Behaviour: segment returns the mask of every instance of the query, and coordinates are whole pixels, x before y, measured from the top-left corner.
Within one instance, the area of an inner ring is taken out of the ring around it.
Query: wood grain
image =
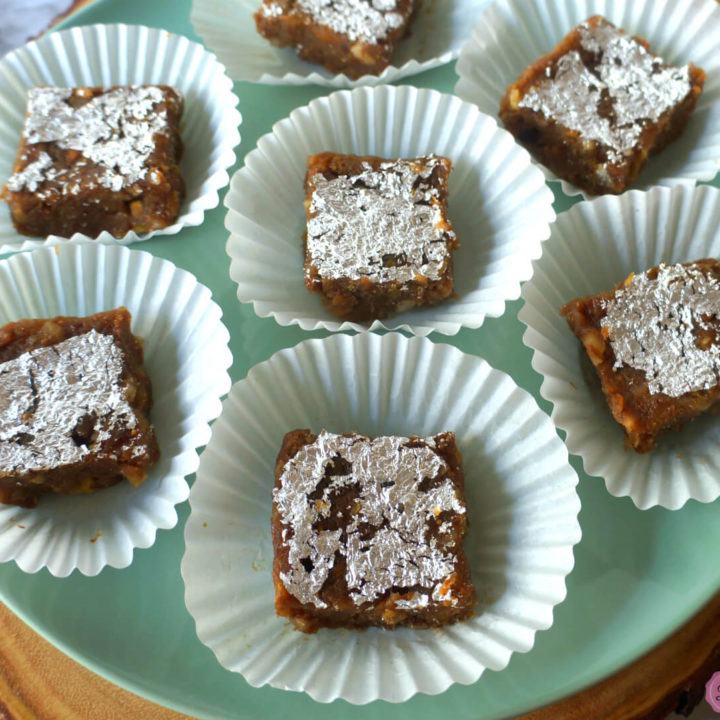
[[[187,720],[187,716],[157,706],[113,685],[71,660],[29,628],[0,602],[0,720]],[[704,684],[715,670],[720,670],[720,592],[698,615],[660,646],[630,666],[597,685],[566,700],[523,716],[517,720],[661,720],[677,709],[688,714],[704,694]]]
[[[0,720],[187,720],[187,716],[160,707],[121,689],[74,662],[33,631],[0,603],[0,713]]]

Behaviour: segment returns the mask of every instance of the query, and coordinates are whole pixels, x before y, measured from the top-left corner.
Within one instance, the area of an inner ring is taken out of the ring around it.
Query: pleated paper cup
[[[273,317],[281,325],[296,324],[306,330],[333,330],[402,329],[422,336],[434,331],[450,336],[464,327],[478,328],[487,316],[500,317],[507,301],[519,297],[520,283],[530,277],[533,260],[541,254],[541,242],[549,236],[549,224],[554,220],[553,197],[540,172],[506,131],[498,128],[495,121],[452,95],[409,87],[384,86],[335,92],[294,111],[258,141],[257,148],[247,155],[244,166],[233,177],[225,201],[228,211],[225,224],[231,234],[227,243],[231,277],[238,285],[238,300],[252,303],[259,317]],[[380,156],[388,158],[411,157],[433,153],[451,158],[454,168],[449,181],[449,217],[462,247],[453,254],[455,271],[455,296],[442,304],[414,309],[368,325],[340,320],[326,309],[319,295],[306,290],[303,271],[304,183],[307,155],[324,151]]]
[[[565,433],[568,450],[582,458],[586,473],[603,478],[610,494],[620,497],[629,496],[640,510],[659,505],[675,511],[691,499],[709,503],[720,496],[720,421],[715,414],[685,423],[681,431],[668,431],[659,437],[655,449],[643,454],[624,448],[624,430],[613,418],[600,390],[600,383],[579,342],[559,313],[561,306],[577,297],[611,290],[632,272],[640,272],[662,263],[688,262],[709,257],[720,258],[720,190],[706,186],[695,188],[656,188],[647,192],[632,191],[619,197],[606,197],[581,203],[559,216],[532,278],[523,288],[524,305],[518,316],[527,326],[523,340],[534,352],[532,366],[544,377],[540,393],[553,404],[552,419]]]
[[[232,359],[228,346],[229,335],[221,321],[221,310],[212,300],[210,290],[197,282],[193,275],[147,253],[116,246],[90,245],[68,245],[15,255],[0,263],[0,324],[25,318],[43,318],[61,315],[83,316],[125,305],[132,314],[132,332],[143,339],[144,365],[152,381],[153,403],[150,415],[160,445],[160,458],[142,485],[134,489],[125,481],[89,495],[45,495],[33,509],[0,504],[0,562],[14,560],[22,570],[32,573],[46,567],[54,576],[66,576],[76,569],[86,575],[96,575],[106,566],[124,568],[132,562],[134,548],[147,548],[153,544],[157,530],[173,528],[178,520],[174,506],[188,498],[187,477],[198,468],[197,448],[206,444],[210,436],[209,422],[218,416],[221,408],[220,398],[230,389],[229,367]]]
[[[694,184],[698,181],[711,180],[720,170],[720,55],[717,50],[720,33],[720,5],[714,0],[531,0],[495,0],[486,7],[468,42],[463,48],[456,67],[459,79],[455,89],[457,95],[477,105],[484,112],[498,118],[501,99],[507,87],[517,79],[525,68],[552,50],[569,31],[591,16],[598,13],[629,34],[644,37],[650,44],[651,51],[661,56],[667,64],[679,66],[692,62],[707,72],[707,79],[696,109],[683,135],[650,160],[633,185],[633,189],[646,189],[655,185]],[[567,195],[587,194],[563,179],[562,190]],[[552,172],[544,168],[548,180],[559,180]]]
[[[457,58],[461,49],[487,0],[424,0],[406,36],[398,46],[392,62],[380,75],[366,75],[353,81],[344,74],[332,74],[320,66],[300,60],[293,48],[277,48],[257,32],[253,14],[260,8],[261,0],[193,0],[191,19],[195,31],[205,44],[217,54],[233,79],[263,83],[295,85],[310,84],[332,87],[375,85],[392,82],[445,64]]]
[[[573,566],[573,547],[579,540],[577,476],[568,463],[567,453],[549,420],[529,394],[483,360],[427,339],[369,333],[305,341],[257,366],[231,390],[202,459],[190,496],[191,512],[185,531],[186,549],[181,568],[185,584],[185,598],[201,641],[211,648],[223,666],[244,676],[248,683],[306,692],[315,700],[327,702],[340,698],[359,705],[379,699],[400,703],[416,693],[438,694],[454,683],[473,684],[486,669],[503,670],[513,653],[531,650],[536,632],[551,626],[554,606],[566,597],[566,576]],[[365,630],[323,629],[310,636],[294,629],[274,612],[270,519],[275,460],[285,432],[297,428],[378,435],[427,436],[446,430],[454,431],[464,464],[469,526],[465,546],[479,599],[474,618],[439,629]]]
[[[184,151],[180,166],[186,186],[186,195],[177,220],[169,227],[143,234],[131,231],[119,240],[104,231],[95,242],[128,244],[159,235],[175,234],[184,227],[202,224],[204,212],[218,205],[220,191],[228,182],[228,168],[235,162],[235,148],[240,141],[239,130],[241,116],[237,109],[238,99],[232,91],[232,82],[215,56],[198,44],[163,30],[139,26],[99,24],[75,28],[47,35],[12,52],[0,60],[0,187],[11,176],[26,111],[28,89],[37,86],[55,86],[60,87],[153,84],[171,85],[179,89],[185,97],[185,109],[180,128]],[[91,241],[88,236],[78,233],[68,239],[57,236],[32,239],[17,233],[12,224],[8,205],[0,201],[0,253],[71,242]]]

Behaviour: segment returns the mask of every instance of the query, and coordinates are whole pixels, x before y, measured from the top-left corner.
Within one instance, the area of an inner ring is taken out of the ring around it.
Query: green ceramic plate
[[[556,609],[553,628],[539,634],[530,654],[514,655],[506,671],[488,672],[473,686],[455,686],[441,696],[417,696],[400,706],[381,702],[358,708],[340,701],[327,705],[316,704],[303,694],[248,687],[243,678],[222,668],[196,637],[192,620],[184,607],[180,562],[184,548],[182,528],[189,509],[180,507],[180,522],[174,530],[160,533],[152,549],[137,551],[132,566],[124,570],[106,569],[97,577],[54,578],[46,571],[26,576],[12,562],[0,566],[0,599],[51,642],[94,671],[140,695],[201,718],[277,718],[286,716],[327,719],[384,718],[422,720],[443,717],[479,720],[510,717],[568,695],[604,677],[652,647],[694,614],[720,586],[715,550],[720,544],[720,504],[691,503],[677,512],[656,509],[640,512],[629,499],[612,499],[601,481],[580,474],[582,541],[576,549],[576,566],[568,580],[568,599]],[[249,368],[283,347],[295,344],[311,334],[255,317],[251,308],[237,302],[225,252],[224,208],[209,212],[202,227],[143,243],[141,248],[174,261],[212,288],[232,337],[233,381],[244,377]],[[530,368],[530,353],[521,343],[522,327],[516,318],[520,302],[509,303],[503,318],[487,320],[480,330],[464,331],[450,340],[462,350],[482,356],[538,397],[539,378]],[[236,84],[243,116],[241,158],[253,148],[259,136],[294,108],[323,93],[323,89]],[[148,24],[194,37],[189,21],[190,0],[98,0],[67,23],[123,22]],[[411,78],[408,83],[451,92],[457,79],[451,65]],[[571,201],[558,197],[556,211],[566,210]]]

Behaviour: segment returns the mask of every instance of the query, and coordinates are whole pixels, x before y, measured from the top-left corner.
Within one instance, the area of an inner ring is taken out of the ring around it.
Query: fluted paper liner
[[[632,272],[641,272],[660,263],[689,262],[708,257],[720,258],[720,190],[709,187],[656,188],[648,192],[632,191],[619,197],[606,197],[580,203],[558,218],[531,280],[523,288],[524,305],[518,316],[527,326],[523,340],[534,352],[532,367],[544,377],[540,393],[553,404],[552,418],[556,425],[567,433],[566,443],[570,452],[582,457],[586,473],[603,478],[611,495],[629,496],[641,510],[656,506],[677,510],[690,499],[709,503],[720,496],[720,462],[719,417],[711,415],[685,423],[681,432],[671,430],[659,436],[655,449],[642,455],[624,447],[624,430],[611,416],[592,367],[588,366],[579,342],[558,312],[563,305],[577,297],[611,290]]]
[[[436,695],[454,683],[474,683],[486,669],[501,670],[513,654],[531,649],[537,631],[551,626],[554,606],[566,596],[565,578],[573,566],[573,545],[579,541],[577,477],[551,423],[528,393],[516,386],[509,376],[450,346],[392,333],[384,336],[368,333],[307,341],[273,356],[232,387],[203,456],[190,496],[191,512],[185,529],[186,551],[181,565],[187,606],[195,621],[198,635],[226,668],[239,673],[253,686],[265,685],[303,692],[324,703],[339,697],[359,705],[378,699],[400,703],[418,692]],[[294,428],[326,429],[340,433],[353,430],[373,436],[386,434],[427,436],[446,430],[454,431],[465,469],[469,527],[465,545],[479,599],[474,618],[443,628],[352,631],[322,629],[312,636],[301,633],[274,613],[270,519],[275,460],[285,433]]]
[[[390,65],[379,75],[366,75],[354,81],[343,74],[332,74],[319,65],[300,60],[294,48],[277,48],[257,32],[253,14],[260,8],[261,0],[193,0],[191,19],[195,31],[227,67],[231,78],[262,83],[295,85],[312,84],[336,88],[387,83],[443,65],[457,58],[460,51],[487,0],[424,0],[406,36],[399,44]]]
[[[105,231],[97,238],[97,242],[127,244],[159,235],[175,234],[186,226],[195,226],[202,223],[205,211],[213,208],[219,203],[219,192],[228,182],[228,169],[235,161],[235,148],[241,140],[238,129],[242,118],[236,108],[238,100],[232,91],[232,82],[217,59],[199,44],[164,30],[128,25],[106,25],[98,24],[52,33],[13,51],[0,61],[0,187],[11,176],[26,110],[28,89],[35,86],[103,86],[145,84],[162,84],[174,86],[182,91],[185,99],[185,109],[181,125],[181,134],[184,150],[180,166],[186,186],[186,195],[177,220],[167,228],[141,234],[131,231],[118,240]],[[76,232],[70,239],[55,236],[34,239],[18,234],[12,224],[7,204],[0,201],[0,253],[71,242],[90,241],[88,236]]]
[[[678,66],[692,62],[707,72],[707,79],[696,109],[683,135],[650,160],[632,188],[646,189],[654,185],[692,184],[701,180],[712,180],[720,170],[720,55],[717,50],[720,33],[720,5],[714,0],[689,0],[679,3],[674,0],[495,0],[485,8],[467,43],[463,47],[456,68],[460,78],[454,90],[458,96],[477,105],[484,112],[498,118],[501,99],[507,87],[517,79],[525,68],[553,49],[568,32],[592,15],[599,14],[630,34],[644,37],[650,44],[650,50],[663,58],[666,63]],[[563,179],[562,188],[566,195],[587,194]],[[559,180],[550,170],[543,168],[548,180]]]
[[[296,324],[306,330],[322,328],[329,330],[405,329],[420,336],[435,331],[451,336],[464,327],[478,328],[487,316],[501,316],[506,301],[519,297],[520,283],[530,277],[532,260],[541,254],[541,241],[549,236],[549,224],[554,220],[553,197],[539,170],[531,165],[529,156],[495,121],[454,96],[417,88],[384,86],[335,92],[294,111],[258,141],[258,146],[245,158],[245,166],[234,175],[225,203],[228,208],[226,226],[231,234],[226,247],[231,259],[230,273],[241,302],[252,302],[259,317],[273,316],[280,325]],[[325,308],[319,295],[305,289],[303,268],[304,196],[303,182],[308,154],[330,151],[387,157],[413,157],[433,152],[451,158],[454,168],[449,181],[449,216],[462,247],[454,253],[455,295],[443,304],[394,314],[385,320],[364,324],[342,321]]]
[[[153,404],[150,415],[158,438],[161,456],[143,484],[134,489],[125,481],[89,495],[71,496],[45,495],[33,509],[0,504],[0,561],[14,560],[22,570],[34,573],[45,566],[55,576],[66,576],[76,569],[86,575],[96,575],[106,565],[122,569],[131,563],[134,549],[152,546],[158,529],[174,528],[178,518],[174,506],[188,497],[187,478],[198,466],[197,448],[207,443],[210,435],[209,422],[220,414],[220,398],[229,390],[230,380],[227,370],[232,360],[228,347],[229,335],[221,321],[221,310],[212,300],[210,291],[189,273],[160,258],[118,246],[70,245],[15,255],[0,263],[0,325],[19,319],[74,315],[83,316],[125,305],[132,314],[132,331],[143,339],[144,363],[152,382]]]

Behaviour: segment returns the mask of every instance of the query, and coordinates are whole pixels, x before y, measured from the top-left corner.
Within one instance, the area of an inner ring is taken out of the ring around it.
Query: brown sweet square
[[[681,67],[671,67],[650,51],[646,40],[628,35],[600,16],[593,16],[570,32],[553,51],[539,59],[525,70],[518,80],[507,88],[501,102],[500,117],[506,128],[542,163],[560,177],[591,194],[620,193],[636,179],[651,154],[658,152],[683,132],[702,90],[706,73],[691,64]]]
[[[379,75],[390,63],[397,46],[406,33],[419,3],[412,0],[386,0],[382,3],[365,0],[265,0],[254,16],[258,32],[275,45],[282,47],[294,47],[302,60],[322,65],[331,73],[343,73],[353,80],[367,74]]]
[[[158,444],[148,414],[151,404],[151,384],[143,365],[142,343],[130,330],[130,315],[124,307],[86,317],[58,317],[51,319],[28,319],[10,323],[0,328],[0,502],[33,507],[41,495],[50,492],[68,494],[88,493],[126,479],[133,486],[140,485],[159,456]]]
[[[433,155],[408,159],[387,159],[327,152],[308,157],[305,183],[307,227],[305,238],[305,284],[310,291],[320,293],[329,311],[344,319],[354,321],[371,320],[420,306],[437,304],[450,297],[453,291],[453,272],[452,251],[459,246],[448,217],[448,179],[452,166],[450,159]]]
[[[184,194],[184,184],[179,167],[182,150],[179,128],[184,101],[178,90],[164,86],[101,87],[70,88],[38,87],[28,91],[28,108],[13,173],[3,189],[3,196],[9,204],[14,225],[21,234],[43,237],[53,234],[68,238],[77,232],[94,237],[105,231],[119,238],[132,230],[143,233],[169,226],[177,219]]]
[[[612,291],[575,299],[563,307],[562,311],[575,335],[579,338],[599,377],[604,395],[615,420],[624,427],[627,445],[639,452],[646,452],[654,447],[659,434],[709,411],[717,411],[720,399],[720,263],[712,258],[684,264],[660,265],[640,274],[634,274]]]
[[[471,616],[476,597],[462,545],[467,525],[463,471],[453,432],[427,438],[390,436],[372,439],[355,433],[340,435],[323,431],[317,436],[306,429],[286,433],[276,464],[271,526],[274,550],[273,578],[275,586],[277,615],[290,618],[297,629],[312,633],[321,627],[431,627],[444,625]]]

